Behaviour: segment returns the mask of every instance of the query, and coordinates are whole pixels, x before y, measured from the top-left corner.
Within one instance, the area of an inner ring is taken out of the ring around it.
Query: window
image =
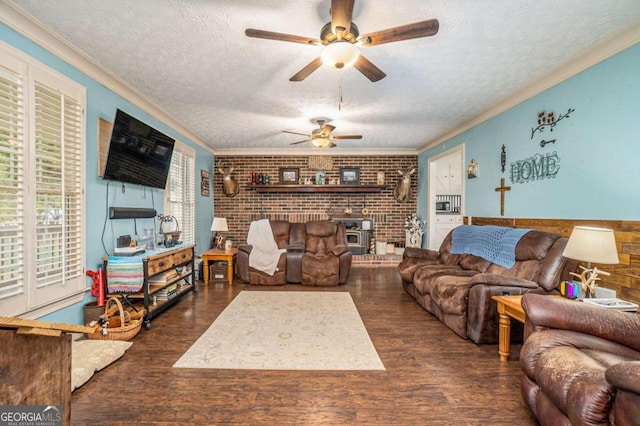
[[[184,144],[176,141],[171,162],[166,191],[167,201],[165,207],[167,214],[174,216],[178,222],[181,233],[181,241],[185,243],[195,244],[195,152]]]
[[[41,64],[4,44],[0,44],[0,251],[0,315],[9,316],[19,315],[40,310],[40,314],[46,313],[46,307],[54,302],[63,303],[54,309],[76,302],[68,297],[84,293],[86,286],[84,273],[85,255],[84,232],[84,204],[85,89]]]

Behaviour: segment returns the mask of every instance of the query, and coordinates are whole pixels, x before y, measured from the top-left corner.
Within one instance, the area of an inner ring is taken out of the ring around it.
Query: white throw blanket
[[[247,244],[252,245],[252,249],[249,256],[249,265],[250,267],[266,273],[272,276],[276,271],[279,258],[282,253],[286,252],[286,249],[279,249],[273,235],[269,220],[264,219],[256,221],[253,221],[250,226],[247,238]]]

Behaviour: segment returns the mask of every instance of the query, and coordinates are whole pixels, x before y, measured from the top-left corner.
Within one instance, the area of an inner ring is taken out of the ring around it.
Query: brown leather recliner
[[[238,245],[237,264],[238,273],[243,281],[255,285],[281,285],[291,282],[295,282],[296,276],[299,283],[301,279],[301,269],[299,257],[293,259],[286,253],[281,254],[278,263],[276,271],[273,276],[261,271],[254,269],[249,266],[249,256],[253,246],[246,244]],[[277,245],[279,249],[289,249],[292,247],[302,247],[304,240],[304,225],[302,224],[279,220],[270,220],[270,225]],[[288,278],[293,280],[295,281],[288,281]]]
[[[343,224],[329,221],[312,221],[305,224],[305,248],[302,257],[302,285],[321,285],[325,286],[345,284],[348,278],[352,261],[352,254],[348,247],[345,228]]]
[[[542,425],[640,425],[640,314],[615,311],[566,299],[548,297],[536,294],[524,294],[522,304],[526,314],[525,341],[521,350],[520,361],[524,374],[521,385],[523,398]]]

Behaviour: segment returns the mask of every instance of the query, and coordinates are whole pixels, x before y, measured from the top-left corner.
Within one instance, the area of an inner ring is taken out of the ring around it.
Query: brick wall
[[[411,168],[417,168],[417,156],[333,156],[329,157],[289,156],[271,156],[216,156],[216,161],[222,161],[235,167],[233,175],[240,185],[240,191],[233,199],[224,195],[222,189],[222,176],[216,169],[214,173],[213,188],[215,212],[216,216],[228,218],[229,230],[224,235],[236,243],[245,243],[250,221],[262,218],[288,220],[292,222],[326,219],[330,217],[346,217],[343,213],[349,202],[353,211],[352,218],[362,217],[360,210],[366,205],[370,212],[369,217],[375,221],[374,238],[379,241],[404,242],[405,237],[404,224],[404,217],[417,210],[417,171],[412,177],[412,197],[407,203],[399,203],[393,197],[393,189],[399,178],[398,169],[406,171]],[[251,171],[269,175],[271,184],[278,184],[279,168],[300,168],[300,178],[314,178],[317,170],[308,165],[322,159],[333,164],[328,168],[323,168],[327,179],[338,179],[340,167],[360,167],[360,184],[377,184],[377,171],[384,171],[386,176],[386,188],[379,193],[367,194],[316,193],[257,193],[249,186]]]

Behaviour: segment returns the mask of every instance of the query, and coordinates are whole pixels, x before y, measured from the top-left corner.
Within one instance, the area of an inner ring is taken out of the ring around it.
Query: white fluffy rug
[[[338,292],[241,291],[209,328],[173,366],[183,368],[252,369],[277,370],[381,370],[385,369],[373,345],[349,293]]]

